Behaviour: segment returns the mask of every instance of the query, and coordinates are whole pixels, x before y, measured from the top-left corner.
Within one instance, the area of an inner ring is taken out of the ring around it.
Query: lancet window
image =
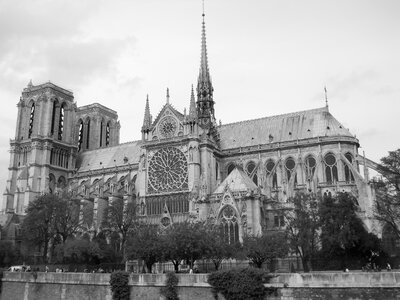
[[[231,165],[230,163],[227,169],[227,175],[228,175],[234,170],[235,166],[232,162]]]
[[[296,164],[293,158],[291,158],[291,157],[287,159],[285,163],[286,175],[287,180],[288,182],[290,181],[295,170]],[[294,181],[296,185],[297,183],[297,174],[294,174]]]
[[[315,158],[310,155],[305,160],[305,165],[306,177],[307,181],[312,181],[313,179],[316,167],[316,162]]]
[[[78,136],[78,151],[81,151],[82,150],[83,136],[83,123],[82,119],[79,123]]]
[[[231,206],[228,205],[221,211],[219,223],[220,221],[220,233],[227,243],[232,244],[238,242],[239,242],[239,229],[238,220],[235,211]]]
[[[105,140],[106,146],[109,146],[110,144],[110,122],[107,122],[106,129],[106,135]]]
[[[90,145],[90,119],[88,119],[87,122],[86,138],[86,149],[89,149]]]
[[[334,183],[334,182],[338,181],[338,177],[337,162],[336,158],[332,153],[328,153],[324,158],[326,182],[330,184]]]
[[[271,159],[266,162],[266,166],[267,184],[271,186],[275,189],[278,186],[277,181],[277,175],[275,166],[275,162]]]
[[[34,119],[35,111],[35,105],[36,104],[32,103],[31,110],[30,110],[29,127],[28,138],[30,138],[32,134],[33,130]]]
[[[345,181],[348,182],[355,182],[353,174],[350,168],[347,164],[344,164]],[[346,153],[345,155],[346,159],[350,162],[351,165],[353,162],[353,158],[351,154],[350,153]]]
[[[62,104],[60,108],[59,119],[58,136],[58,140],[62,140],[64,129],[64,124],[65,104]]]
[[[250,161],[246,166],[246,171],[247,175],[251,178],[256,185],[258,185],[258,178],[257,174],[256,165],[253,161]]]

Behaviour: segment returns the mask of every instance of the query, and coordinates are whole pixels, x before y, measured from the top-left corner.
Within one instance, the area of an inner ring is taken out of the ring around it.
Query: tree
[[[149,224],[142,224],[136,228],[134,232],[129,238],[127,242],[127,256],[132,259],[133,258],[139,258],[144,261],[146,266],[149,273],[151,273],[153,264],[160,260],[162,256],[162,248],[160,234],[157,226]]]
[[[357,214],[358,207],[356,198],[348,193],[340,192],[334,197],[328,195],[324,196],[321,202],[320,207],[321,237],[322,252],[325,258],[335,259],[339,258],[342,263],[341,268],[345,268],[348,263],[348,258],[357,259],[364,259],[366,255],[372,251],[379,251],[379,243],[372,241],[377,238],[372,234],[368,233],[363,223]]]
[[[376,200],[374,211],[374,217],[384,225],[389,226],[392,231],[400,238],[400,149],[394,151],[390,151],[388,156],[382,158],[378,169],[385,179],[375,182]]]
[[[59,261],[62,262],[92,264],[98,264],[104,256],[103,252],[96,241],[91,241],[87,239],[83,238],[70,238],[63,244],[61,244],[56,247],[56,251]]]
[[[309,272],[311,269],[311,261],[316,252],[319,238],[318,229],[319,231],[319,217],[317,200],[315,195],[301,193],[290,199],[290,201],[293,205],[293,209],[284,211],[285,224],[286,228],[286,233],[290,246],[301,258],[303,266],[305,272]]]
[[[42,251],[43,260],[47,262],[48,249],[49,243],[56,233],[54,226],[56,218],[58,199],[56,195],[46,194],[29,203],[26,212],[27,213],[22,225],[22,234],[24,242],[29,246],[37,247],[38,251]]]
[[[204,237],[206,246],[205,251],[204,258],[211,259],[214,264],[216,270],[218,270],[221,264],[222,260],[234,257],[235,253],[237,253],[241,247],[240,243],[234,244],[229,244],[221,235],[220,229],[217,225],[211,224],[207,224],[205,230],[206,228],[206,234]]]
[[[266,234],[258,236],[249,236],[244,238],[243,245],[244,250],[248,259],[252,261],[257,268],[261,268],[263,263],[266,262],[271,263],[273,259],[278,258],[282,258],[286,256],[289,248],[285,234],[282,232],[275,232],[277,233]]]
[[[136,210],[136,205],[132,202],[125,203],[123,199],[116,199],[111,203],[105,211],[105,216],[102,226],[103,230],[110,236],[114,233],[118,234],[120,241],[120,245],[119,249],[122,255],[123,262],[126,260],[126,243],[129,233],[132,233],[137,225]]]
[[[80,220],[79,213],[80,205],[75,201],[68,197],[69,196],[64,195],[63,198],[58,198],[53,199],[58,202],[54,205],[56,205],[56,209],[54,222],[55,230],[56,234],[60,235],[62,239],[63,244],[65,244],[66,240],[70,237],[74,236],[80,229],[82,225],[83,220]]]
[[[163,246],[166,260],[171,260],[174,266],[175,272],[178,272],[181,261],[184,260],[193,268],[194,262],[205,255],[207,247],[205,238],[206,234],[206,230],[203,222],[189,223],[191,222],[184,222],[182,223],[172,224],[166,231],[163,237]]]
[[[76,205],[67,195],[61,196],[50,194],[46,194],[37,198],[33,201],[29,203],[26,212],[26,216],[22,225],[22,234],[24,242],[29,248],[33,246],[43,253],[43,258],[45,262],[50,251],[49,250],[49,245],[53,246],[51,249],[52,251],[59,242],[65,243],[68,238],[73,236],[80,229],[81,223],[79,219],[79,205]]]

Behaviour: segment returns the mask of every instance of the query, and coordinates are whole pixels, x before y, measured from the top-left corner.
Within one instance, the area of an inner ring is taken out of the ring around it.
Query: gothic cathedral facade
[[[373,204],[373,191],[368,182],[368,164],[373,163],[358,154],[359,140],[331,115],[327,106],[320,108],[228,124],[217,124],[214,112],[213,88],[207,58],[205,25],[203,16],[201,46],[201,64],[196,88],[191,90],[188,112],[178,112],[170,102],[168,91],[166,102],[157,117],[153,119],[149,107],[149,99],[146,100],[141,140],[120,144],[119,139],[120,126],[117,112],[97,103],[78,108],[74,100],[73,93],[49,82],[34,86],[31,81],[23,91],[19,102],[15,138],[11,141],[9,173],[2,208],[4,214],[23,215],[29,202],[44,193],[59,193],[66,190],[80,205],[87,230],[100,231],[104,208],[117,198],[136,203],[138,217],[154,224],[166,227],[174,223],[189,220],[212,220],[222,227],[230,242],[241,240],[245,234],[259,234],[269,230],[276,230],[284,226],[282,215],[277,207],[290,207],[288,199],[298,192],[321,194],[346,191],[355,195],[359,201],[360,214],[371,231],[372,222],[369,217]],[[364,166],[364,172],[360,172],[360,165]]]

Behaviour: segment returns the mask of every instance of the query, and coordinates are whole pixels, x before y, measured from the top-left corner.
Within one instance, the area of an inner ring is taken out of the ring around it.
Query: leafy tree
[[[49,243],[54,236],[56,232],[54,225],[56,219],[58,199],[56,195],[46,194],[29,203],[26,212],[27,213],[22,225],[22,234],[24,242],[29,246],[36,247],[40,252],[42,249],[43,260],[47,261],[48,250]]]
[[[394,151],[390,151],[388,156],[382,158],[379,170],[385,179],[375,182],[376,194],[376,200],[374,212],[375,218],[383,224],[389,226],[399,239],[400,237],[400,166],[400,149]]]
[[[319,238],[319,216],[317,200],[314,195],[301,193],[290,199],[293,204],[293,210],[286,210],[284,214],[285,219],[286,233],[290,246],[301,258],[304,270],[306,272],[310,271],[311,267],[311,261],[316,252]]]
[[[56,252],[59,262],[69,262],[89,264],[98,264],[104,256],[104,254],[98,243],[95,241],[91,241],[87,239],[83,238],[79,238],[75,239],[69,239],[63,244],[58,245],[56,248]]]
[[[166,260],[170,260],[174,266],[175,272],[178,272],[181,261],[184,260],[193,268],[194,262],[205,255],[207,247],[205,238],[206,234],[206,230],[203,222],[189,223],[191,222],[184,222],[171,225],[166,231],[163,237],[163,247]]]
[[[241,246],[240,243],[234,244],[229,244],[223,237],[222,239],[219,227],[213,224],[208,224],[206,227],[206,234],[203,238],[205,239],[205,245],[206,245],[204,257],[205,258],[211,259],[214,264],[216,270],[218,270],[221,264],[222,260],[234,257],[237,252],[239,251]]]
[[[68,238],[74,236],[80,229],[82,225],[82,220],[80,220],[79,214],[80,204],[66,196],[62,198],[55,198],[56,204],[56,212],[54,222],[54,227],[55,231],[62,239],[63,245]]]
[[[0,265],[2,266],[6,266],[8,265],[16,259],[16,250],[12,242],[11,241],[1,240],[0,243]]]
[[[156,226],[149,224],[142,224],[137,227],[133,234],[129,238],[127,244],[127,253],[129,258],[138,258],[143,259],[145,263],[148,271],[151,273],[153,264],[160,260],[162,256],[162,248],[160,236],[158,228]]]
[[[25,244],[28,248],[35,247],[38,251],[42,251],[44,261],[46,261],[50,250],[53,250],[59,242],[65,243],[68,238],[73,236],[80,228],[81,224],[79,218],[79,205],[75,204],[67,195],[61,196],[51,194],[46,194],[37,198],[33,201],[29,203],[26,212],[26,216],[22,225],[22,236]],[[49,249],[50,244],[53,246]]]
[[[281,232],[275,232],[277,233],[266,234],[258,236],[249,236],[244,238],[243,245],[244,250],[248,259],[252,261],[257,268],[261,268],[263,263],[267,262],[271,263],[273,259],[278,258],[282,258],[286,256],[289,248],[285,234]]]
[[[334,197],[325,195],[320,205],[321,237],[322,252],[326,258],[340,258],[342,262],[341,268],[346,267],[348,258],[364,258],[371,251],[379,251],[379,243],[374,235],[368,233],[357,213],[358,208],[356,198],[348,193],[339,193]]]
[[[119,249],[121,252],[123,260],[126,260],[126,242],[129,234],[132,233],[137,225],[136,210],[136,205],[132,202],[124,203],[124,199],[116,199],[111,203],[105,211],[106,218],[104,218],[102,225],[103,230],[109,235],[112,236],[114,232],[119,235],[120,241],[120,247]]]

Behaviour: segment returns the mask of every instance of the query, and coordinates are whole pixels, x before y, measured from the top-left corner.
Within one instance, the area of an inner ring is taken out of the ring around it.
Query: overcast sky
[[[232,122],[320,107],[324,106],[324,86],[327,86],[330,112],[360,140],[361,148],[369,158],[377,161],[389,151],[400,147],[400,1],[396,0],[305,0],[247,0],[206,0],[206,23],[209,64],[214,87],[216,118],[224,124]],[[31,78],[34,85],[49,81],[72,91],[79,106],[97,102],[117,111],[121,124],[121,143],[140,139],[146,95],[149,94],[151,113],[155,118],[165,102],[166,87],[170,89],[171,103],[180,111],[189,106],[191,84],[196,84],[200,59],[201,18],[202,8],[201,0],[115,0],[111,1],[99,0],[0,0],[0,89],[2,130],[0,136],[0,189],[4,191],[9,159],[9,139],[14,138],[17,113],[16,105],[23,89]]]

